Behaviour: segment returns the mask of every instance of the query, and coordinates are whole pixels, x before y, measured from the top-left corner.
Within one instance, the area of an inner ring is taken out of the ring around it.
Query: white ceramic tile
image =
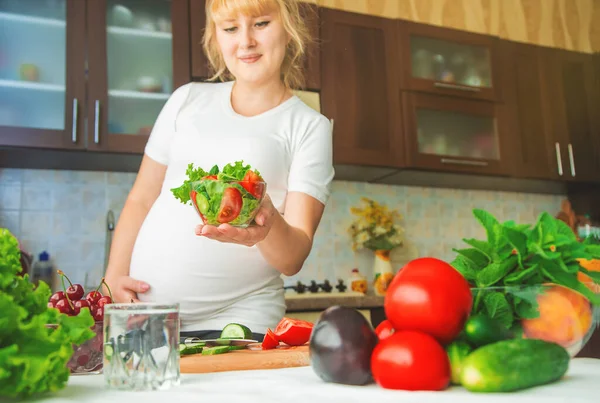
[[[18,184],[22,183],[23,175],[23,170],[19,169],[5,168],[0,168],[0,184]]]
[[[51,185],[54,181],[55,171],[51,170],[46,170],[28,169],[23,171],[23,182],[26,184],[33,184],[37,185],[41,184],[46,185]]]
[[[21,209],[24,211],[51,211],[53,204],[53,183],[32,184],[30,183],[24,183],[21,196]]]
[[[0,209],[9,210],[19,210],[21,206],[21,192],[22,188],[20,183],[15,183],[13,184],[0,184]]]
[[[57,184],[53,190],[52,207],[53,211],[58,211],[79,212],[83,210],[83,189],[82,185],[76,184]]]
[[[50,238],[52,231],[52,217],[51,213],[47,212],[23,211],[21,214],[21,236],[28,237],[35,239],[39,239]]]
[[[55,238],[60,238],[67,237],[80,234],[81,224],[81,213],[77,212],[70,212],[55,212],[52,214],[53,220],[53,224],[52,233]]]
[[[9,230],[15,237],[19,238],[21,233],[20,222],[20,213],[17,209],[17,211],[4,210],[0,210],[0,228],[5,228]]]

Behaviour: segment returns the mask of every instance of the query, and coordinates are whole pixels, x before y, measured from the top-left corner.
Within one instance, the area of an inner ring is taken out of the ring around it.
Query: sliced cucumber
[[[226,353],[230,351],[230,346],[216,346],[214,347],[203,348],[201,355],[213,355]]]
[[[223,329],[221,333],[220,338],[227,339],[235,338],[236,339],[248,339],[252,338],[252,331],[247,327],[243,325],[236,323],[231,323],[226,325]]]
[[[229,346],[229,347],[231,351],[238,350],[242,350],[247,348],[247,346],[245,345],[240,345],[238,346]]]
[[[204,343],[190,344],[186,344],[181,343],[179,346],[180,355],[189,355],[198,353],[202,352],[203,349],[205,345]]]
[[[207,198],[202,194],[197,192],[196,197],[196,204],[200,212],[201,213],[205,215],[209,208],[209,203]]]

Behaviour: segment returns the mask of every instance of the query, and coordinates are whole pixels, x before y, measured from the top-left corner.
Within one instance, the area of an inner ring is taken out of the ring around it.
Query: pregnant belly
[[[172,205],[169,200],[164,201],[159,197],[140,229],[133,251],[130,269],[130,277],[147,282],[151,289],[138,297],[143,301],[164,302],[180,302],[182,311],[194,309],[206,305],[213,309],[227,306],[245,295],[252,293],[279,277],[279,273],[268,265],[256,247],[249,247],[233,244],[228,244],[196,236],[193,227],[200,221],[191,206]]]

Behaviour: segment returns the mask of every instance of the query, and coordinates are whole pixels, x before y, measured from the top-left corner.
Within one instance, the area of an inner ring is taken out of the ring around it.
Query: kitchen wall
[[[405,230],[407,242],[405,246],[394,251],[392,257],[394,268],[398,269],[405,261],[420,256],[433,256],[448,260],[453,258],[452,248],[461,246],[463,237],[484,237],[484,232],[470,213],[473,208],[484,208],[502,220],[513,219],[523,223],[532,223],[543,210],[555,215],[560,209],[561,196],[500,192],[426,188],[334,181],[331,196],[316,237],[313,250],[304,268],[298,275],[285,279],[287,284],[312,280],[336,282],[338,278],[346,279],[354,266],[371,278],[372,253],[365,251],[356,253],[352,251],[346,230],[353,217],[349,211],[351,206],[358,205],[361,197],[366,195],[397,209],[404,216],[401,224]],[[57,267],[69,274],[75,281],[84,282],[86,273],[90,284],[97,284],[103,269],[106,212],[111,208],[118,218],[128,192],[135,178],[135,173],[117,173],[39,170],[0,169],[0,227],[7,227],[22,241],[26,249],[36,254],[46,249],[53,257]]]
[[[392,18],[397,18],[497,36],[516,41],[585,52],[600,52],[600,24],[591,21],[600,21],[600,1],[596,0],[304,0],[321,6]]]

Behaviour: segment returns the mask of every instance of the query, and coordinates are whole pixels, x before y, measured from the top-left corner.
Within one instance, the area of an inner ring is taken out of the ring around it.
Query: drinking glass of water
[[[179,304],[133,303],[124,304],[107,304],[104,308],[104,354],[103,363],[106,387],[129,390],[165,390],[180,383],[179,327]]]

